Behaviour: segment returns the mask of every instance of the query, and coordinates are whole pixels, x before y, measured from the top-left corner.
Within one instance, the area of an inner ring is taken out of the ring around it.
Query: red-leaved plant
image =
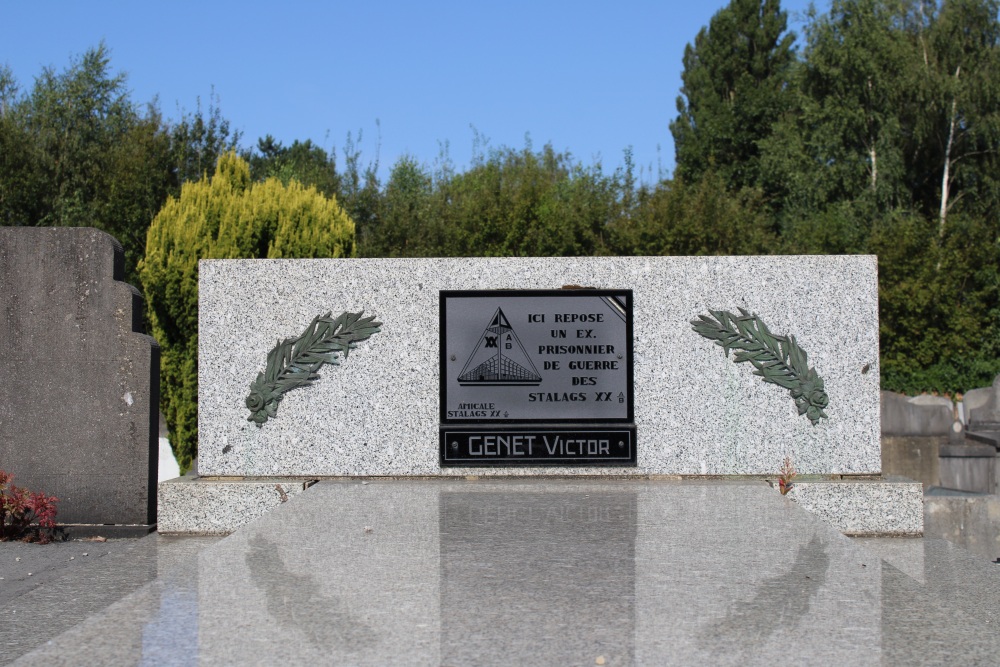
[[[52,541],[55,529],[56,506],[57,498],[39,492],[33,493],[24,488],[15,486],[12,482],[14,475],[0,469],[0,541],[19,540],[45,544]]]

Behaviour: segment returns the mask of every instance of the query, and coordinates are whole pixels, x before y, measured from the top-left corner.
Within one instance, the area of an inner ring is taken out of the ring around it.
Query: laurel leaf
[[[277,406],[288,390],[309,385],[321,378],[317,371],[325,364],[339,365],[338,354],[342,353],[347,358],[349,350],[354,348],[357,342],[366,340],[372,335],[381,331],[381,325],[372,316],[362,319],[362,311],[357,313],[344,312],[336,318],[331,318],[331,312],[315,317],[299,337],[280,340],[268,354],[265,370],[257,374],[256,380],[250,384],[251,391],[246,400],[246,406],[252,412],[248,420],[261,425],[270,417],[276,417]]]
[[[749,362],[754,368],[752,373],[762,378],[765,383],[775,384],[788,390],[794,400],[799,414],[806,414],[815,427],[821,418],[828,418],[824,410],[828,403],[822,380],[813,368],[809,368],[807,354],[797,343],[794,337],[773,334],[762,320],[755,314],[738,306],[739,316],[723,310],[708,310],[712,317],[701,315],[690,323],[694,331],[722,346],[726,355],[734,350],[733,361],[737,363]]]

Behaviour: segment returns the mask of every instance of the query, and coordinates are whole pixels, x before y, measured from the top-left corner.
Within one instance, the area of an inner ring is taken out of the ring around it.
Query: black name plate
[[[601,429],[584,426],[574,428],[565,426],[544,427],[520,426],[508,427],[441,427],[442,447],[441,465],[465,466],[486,465],[636,465],[635,426]]]
[[[492,464],[496,465],[595,464],[634,465],[636,458],[633,419],[632,296],[631,290],[500,290],[492,291],[441,291],[441,465]],[[532,428],[513,427],[531,423]]]

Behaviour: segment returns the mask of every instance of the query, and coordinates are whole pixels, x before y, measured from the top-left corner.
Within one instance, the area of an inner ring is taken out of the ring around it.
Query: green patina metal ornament
[[[307,386],[320,377],[317,372],[323,364],[338,365],[337,355],[342,352],[345,359],[356,344],[379,332],[381,323],[374,321],[374,317],[361,318],[363,311],[355,314],[346,312],[335,318],[331,318],[331,313],[316,317],[300,336],[279,341],[268,354],[266,368],[251,384],[245,403],[252,415],[247,420],[262,426],[270,417],[275,417],[278,405],[287,391],[298,387]]]
[[[784,336],[772,334],[758,316],[739,307],[740,315],[735,315],[727,311],[710,310],[711,317],[703,314],[691,322],[695,331],[723,348],[727,357],[731,350],[736,350],[733,359],[736,363],[749,362],[755,367],[754,374],[759,376],[767,383],[772,383],[788,389],[800,415],[805,415],[815,427],[822,418],[829,418],[825,411],[829,402],[822,379],[813,368],[808,367],[806,352],[800,348],[793,336]]]

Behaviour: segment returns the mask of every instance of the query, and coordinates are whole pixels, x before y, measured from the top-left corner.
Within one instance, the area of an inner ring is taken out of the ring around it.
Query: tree
[[[179,195],[181,184],[213,170],[219,154],[236,146],[239,133],[231,133],[214,97],[206,117],[199,108],[174,123],[165,122],[154,100],[142,109],[131,100],[125,74],[112,72],[108,48],[103,43],[79,57],[62,73],[46,67],[27,94],[21,94],[9,69],[0,68],[0,225],[93,226],[109,232],[121,242],[125,251],[126,281],[138,284],[137,262],[143,257],[148,226],[169,195]]]
[[[393,166],[388,181],[379,198],[375,214],[371,216],[363,253],[367,256],[390,257],[447,256],[454,242],[447,235],[457,229],[448,229],[435,207],[433,182],[429,174],[412,157],[402,156]]]
[[[143,116],[130,100],[125,75],[111,73],[108,49],[102,44],[74,61],[66,71],[59,73],[46,67],[27,95],[18,95],[9,71],[0,75],[0,154],[0,219],[4,224],[54,226],[95,226],[112,234],[124,245],[128,278],[133,279],[135,267],[142,254],[146,228],[167,195],[162,173],[170,141],[161,131],[159,115],[152,108]]]
[[[249,165],[232,151],[219,159],[214,175],[183,185],[179,198],[170,197],[149,228],[145,257],[138,268],[148,301],[153,334],[161,346],[161,397],[173,449],[182,470],[187,470],[197,453],[197,392],[198,260],[209,258],[246,258],[349,257],[354,255],[354,224],[335,201],[291,179],[287,185],[274,178],[256,184],[251,178]]]
[[[286,184],[293,179],[308,187],[313,186],[322,194],[329,197],[337,195],[341,187],[341,177],[336,170],[335,156],[308,140],[302,141],[295,140],[290,147],[285,147],[270,134],[258,140],[257,150],[249,159],[252,174],[255,180],[264,180],[273,177]]]
[[[536,153],[529,145],[520,151],[506,148],[491,151],[468,170],[439,184],[436,196],[438,214],[450,232],[453,245],[448,254],[454,256],[579,256],[608,254],[607,228],[620,212],[620,178],[603,176],[600,166],[586,168],[573,164],[570,154],[558,153],[549,144]]]
[[[31,135],[23,122],[18,85],[10,69],[0,66],[0,225],[11,226],[27,225],[41,218],[45,196],[44,180],[40,172],[41,159]]]
[[[640,191],[638,206],[628,218],[623,217],[613,227],[616,253],[644,255],[719,255],[768,254],[778,248],[778,241],[772,229],[771,216],[758,191],[745,187],[737,193],[728,192],[722,178],[714,172],[707,172],[695,183],[689,184],[679,178],[661,183],[654,189]]]
[[[790,104],[789,78],[794,59],[794,34],[786,32],[787,18],[778,0],[731,0],[730,4],[713,16],[707,29],[703,28],[685,50],[682,77],[683,85],[677,101],[678,117],[670,125],[676,148],[676,176],[693,183],[708,169],[716,170],[730,189],[759,185],[760,173],[758,142],[770,136],[772,123],[783,115]]]
[[[783,251],[801,253],[872,252],[879,256],[882,388],[904,391],[961,391],[990,381],[999,368],[1000,332],[997,323],[998,238],[993,220],[1000,212],[997,173],[1000,138],[1000,89],[996,88],[998,43],[997,4],[994,0],[947,0],[939,10],[924,0],[834,0],[827,15],[812,14],[806,29],[807,42],[794,84],[798,97],[795,105],[760,144],[768,192],[781,192],[774,208],[781,214]]]
[[[557,153],[549,144],[536,153],[529,146],[522,150],[503,148],[481,155],[463,174],[441,169],[436,179],[412,158],[404,157],[395,164],[385,188],[369,209],[367,233],[362,243],[365,256],[570,256],[609,253],[608,229],[610,224],[629,206],[626,194],[632,186],[630,168],[613,176],[604,176],[599,165],[587,168],[574,164],[568,154]]]
[[[946,0],[931,24],[922,43],[923,68],[915,108],[920,115],[913,134],[920,143],[913,148],[917,158],[914,165],[915,188],[926,209],[936,212],[939,235],[944,236],[948,215],[960,201],[971,211],[995,217],[1000,214],[1000,90],[1000,3],[996,0]]]
[[[995,223],[955,215],[944,236],[940,236],[935,216],[896,213],[880,221],[872,235],[869,248],[879,259],[880,342],[882,389],[912,393],[924,391],[958,392],[989,385],[1000,371],[1000,243],[996,238]]]
[[[209,105],[207,114],[203,112],[200,97],[196,101],[196,107],[194,112],[179,111],[179,120],[165,124],[165,131],[169,135],[170,149],[168,166],[170,194],[176,197],[183,183],[202,179],[214,171],[217,161],[223,154],[237,149],[241,136],[240,131],[231,131],[229,121],[222,116],[218,97],[213,90],[209,98]]]
[[[798,69],[796,114],[784,117],[783,123],[797,126],[790,133],[784,126],[763,142],[769,177],[777,183],[796,183],[810,192],[808,198],[799,198],[791,217],[820,215],[828,206],[850,202],[870,217],[909,203],[910,195],[906,188],[902,114],[906,106],[907,92],[915,83],[915,55],[912,41],[900,25],[899,9],[881,0],[834,0],[827,15],[813,16],[805,31],[808,41],[803,64]],[[801,157],[788,159],[792,151],[801,151]],[[798,140],[788,140],[791,133],[798,133]]]

